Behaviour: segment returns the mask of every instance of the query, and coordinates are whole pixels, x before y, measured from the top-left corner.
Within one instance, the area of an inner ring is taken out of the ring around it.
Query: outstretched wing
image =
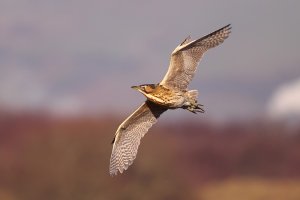
[[[113,143],[113,147],[111,156],[110,161],[110,170],[109,168],[110,175],[117,175],[118,171],[121,173],[125,170],[131,165],[137,154],[137,153],[141,138],[142,138],[151,126],[157,122],[157,118],[167,109],[154,104],[149,101],[146,101],[130,116],[121,124],[117,130]]]
[[[200,60],[203,54],[209,49],[215,47],[223,42],[229,36],[231,27],[230,28],[230,24],[226,26],[203,37],[197,40],[190,41],[190,37],[184,40],[172,53],[169,67],[167,73],[163,79],[160,84],[170,88],[174,88],[182,90],[185,90],[192,79],[195,73]]]

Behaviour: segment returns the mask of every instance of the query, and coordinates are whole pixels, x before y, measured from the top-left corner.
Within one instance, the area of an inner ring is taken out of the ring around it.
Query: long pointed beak
[[[139,86],[133,86],[130,88],[137,90],[139,89]]]

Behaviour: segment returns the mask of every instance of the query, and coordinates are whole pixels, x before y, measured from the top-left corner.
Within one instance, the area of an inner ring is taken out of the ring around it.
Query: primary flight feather
[[[147,84],[131,87],[142,93],[148,99],[142,105],[119,126],[115,134],[110,162],[109,171],[111,175],[115,175],[119,172],[121,173],[131,165],[136,156],[141,139],[152,125],[156,123],[159,116],[168,109],[173,109],[182,108],[194,113],[200,112],[204,112],[202,105],[197,103],[198,90],[186,90],[195,73],[201,58],[205,52],[209,49],[217,46],[223,42],[229,36],[231,27],[230,24],[199,39],[191,41],[190,37],[186,38],[180,45],[175,48],[171,55],[170,65],[166,74],[162,81],[158,84]]]

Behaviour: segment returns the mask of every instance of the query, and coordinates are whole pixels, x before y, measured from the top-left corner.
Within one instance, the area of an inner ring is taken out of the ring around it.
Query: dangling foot
[[[198,105],[194,106],[193,110],[196,112],[204,113],[205,111],[202,104],[196,104]]]
[[[187,110],[195,114],[199,113],[197,112],[203,113],[206,111],[203,109],[203,105],[201,104],[193,104],[195,105],[191,105],[185,109],[187,109]]]

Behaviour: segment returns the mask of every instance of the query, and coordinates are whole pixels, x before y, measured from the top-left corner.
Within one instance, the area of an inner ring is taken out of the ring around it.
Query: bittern
[[[137,86],[132,86],[132,88],[142,93],[147,99],[142,105],[119,126],[115,134],[109,168],[110,175],[116,175],[118,172],[123,173],[133,162],[136,157],[141,138],[142,138],[151,126],[157,122],[157,120],[162,113],[169,109],[173,109],[182,108],[194,113],[200,112],[203,113],[203,105],[197,103],[198,91],[196,90],[188,90],[187,87],[194,76],[195,73],[200,60],[204,53],[209,49],[217,46],[223,42],[229,36],[231,28],[230,24],[220,29],[213,32],[199,39],[192,41],[190,36],[188,37],[179,45],[175,49],[172,53],[168,70],[162,81],[157,84],[145,84]]]

